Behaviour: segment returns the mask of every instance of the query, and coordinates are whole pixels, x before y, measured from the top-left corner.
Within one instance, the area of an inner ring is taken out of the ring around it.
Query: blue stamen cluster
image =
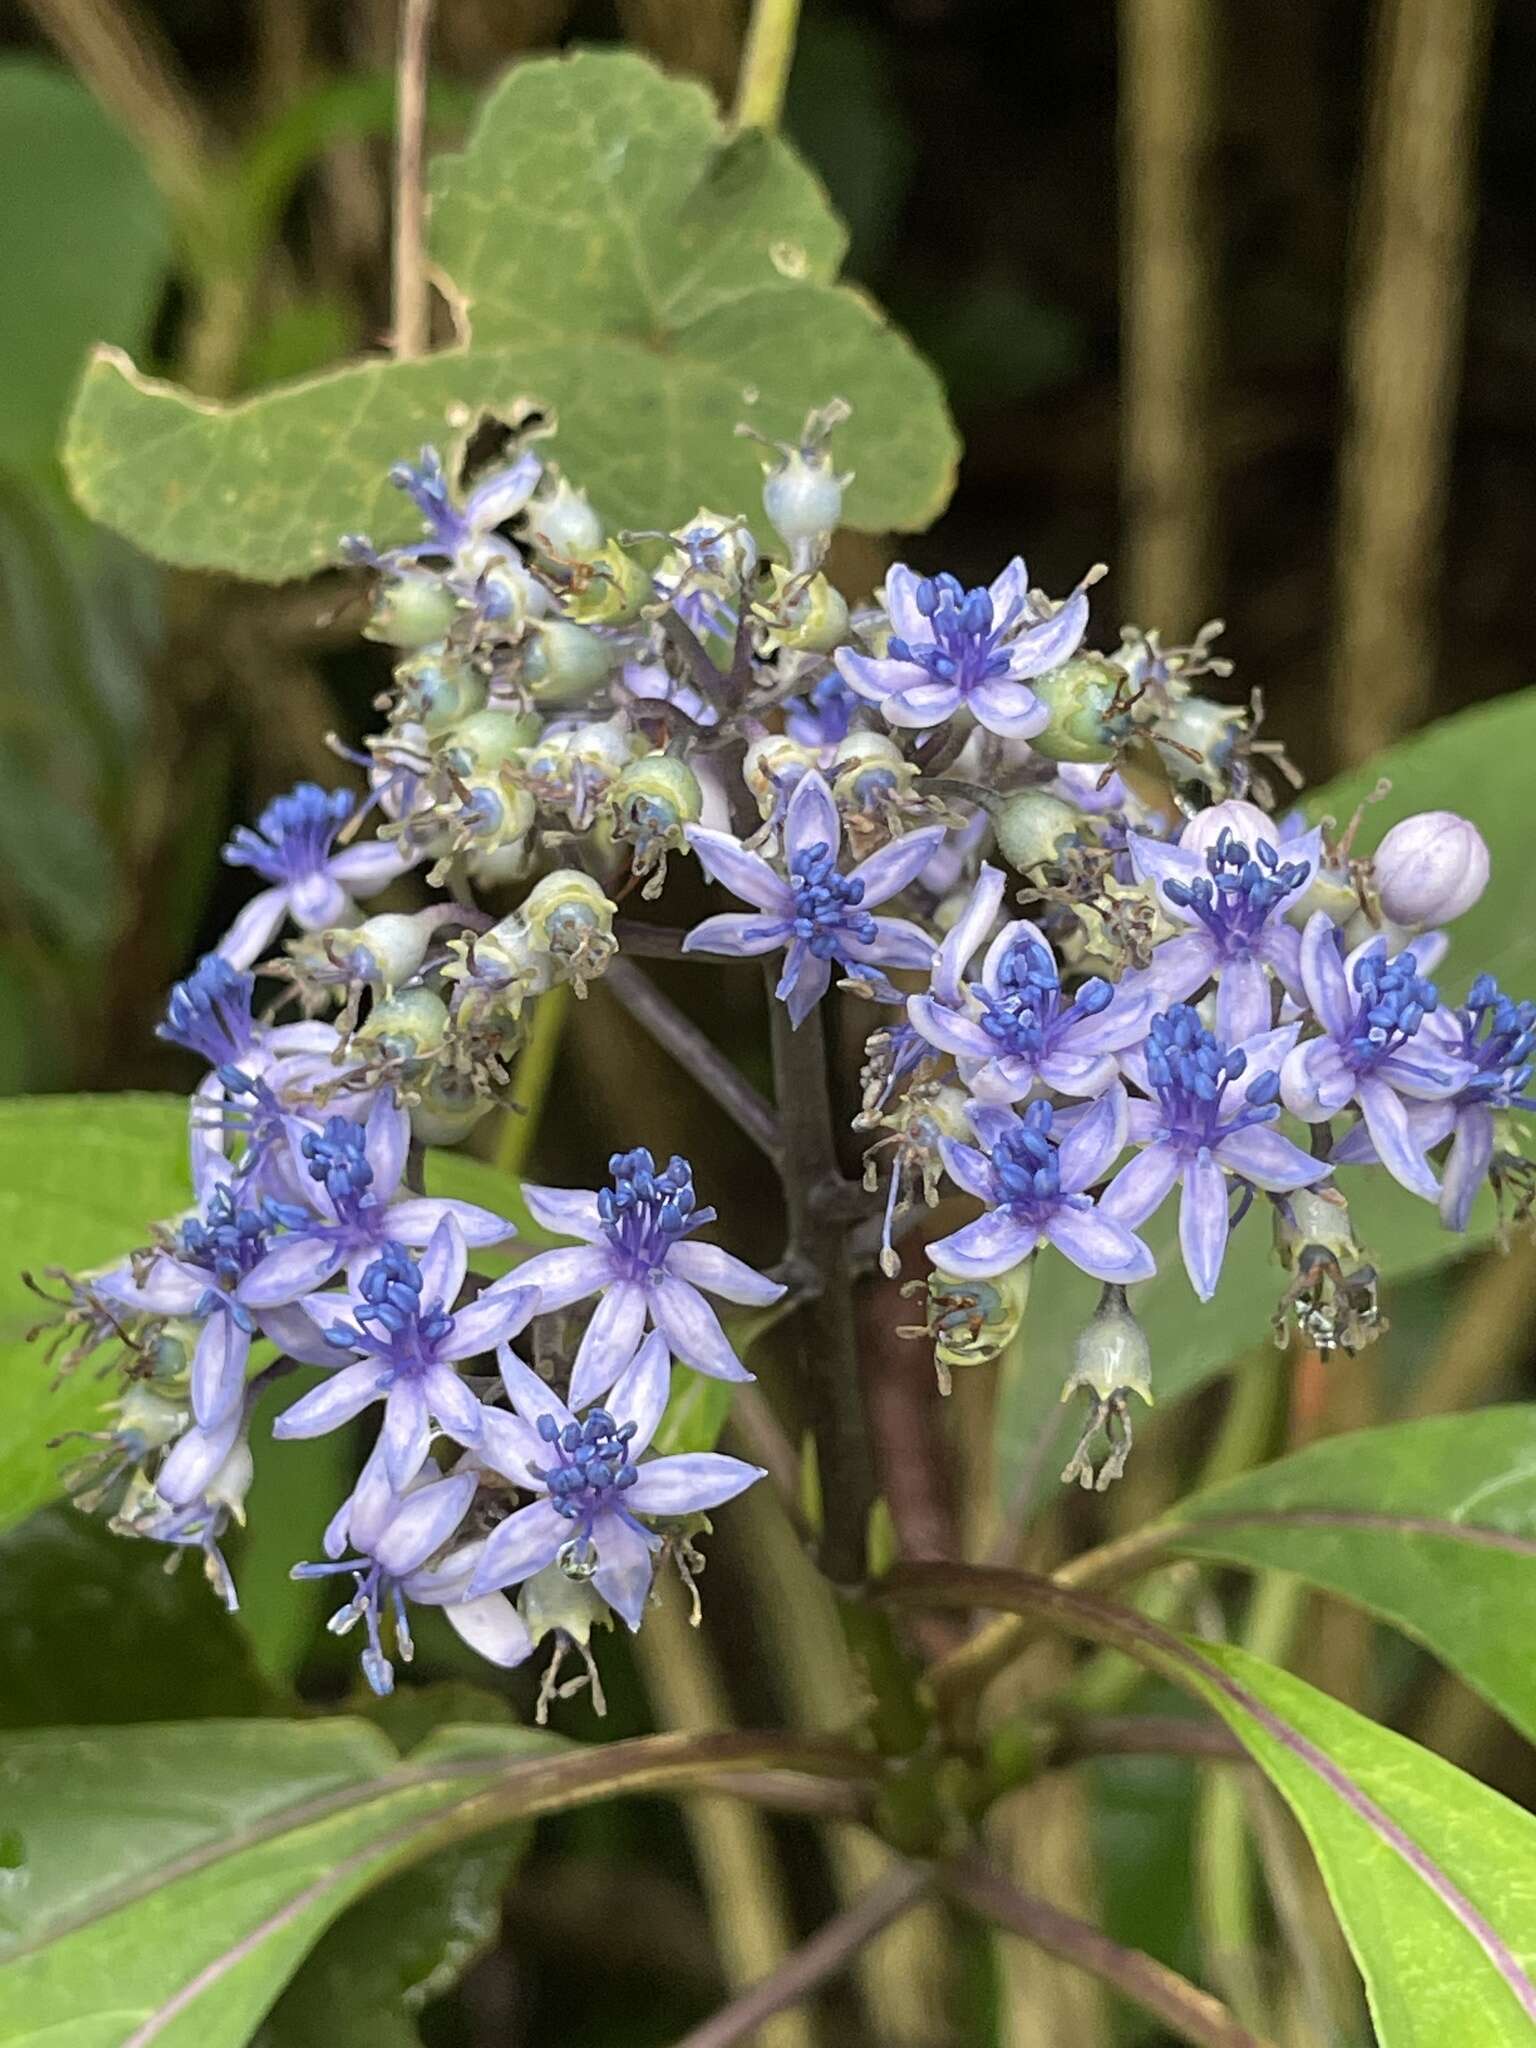
[[[156,1027],[156,1036],[200,1055],[214,1068],[243,1059],[255,1045],[256,1029],[252,1014],[254,975],[236,968],[217,954],[205,955],[189,977],[173,986],[164,1021]]]
[[[1463,1053],[1479,1070],[1461,1093],[1482,1098],[1497,1106],[1536,1107],[1526,1096],[1532,1073],[1532,1057],[1536,1050],[1536,1002],[1517,1002],[1502,993],[1494,977],[1484,974],[1474,981],[1464,1009]]]
[[[1439,1007],[1436,987],[1419,974],[1412,951],[1405,951],[1390,959],[1374,947],[1356,962],[1352,978],[1359,997],[1350,1037],[1342,1049],[1347,1062],[1358,1072],[1368,1072],[1416,1036],[1425,1016]]]
[[[219,1186],[209,1199],[205,1217],[188,1219],[180,1228],[179,1256],[185,1263],[206,1271],[219,1291],[231,1294],[269,1249],[269,1237],[275,1229],[299,1227],[306,1220],[303,1211],[269,1198],[253,1205],[241,1204],[228,1186]]]
[[[1256,938],[1278,903],[1304,884],[1311,869],[1308,862],[1281,862],[1274,845],[1259,839],[1252,850],[1227,827],[1204,855],[1209,877],[1198,877],[1186,883],[1174,877],[1163,882],[1164,892],[1172,902],[1195,914],[1225,949]]]
[[[714,1209],[698,1207],[689,1163],[674,1154],[663,1171],[657,1169],[651,1152],[641,1147],[626,1153],[613,1155],[608,1162],[614,1185],[597,1193],[597,1206],[605,1238],[628,1263],[631,1275],[640,1279],[660,1267],[671,1244],[715,1219]]]
[[[1210,1145],[1240,1129],[1278,1118],[1279,1073],[1272,1070],[1255,1076],[1244,1093],[1248,1108],[1234,1119],[1222,1120],[1223,1090],[1247,1071],[1247,1057],[1240,1048],[1224,1050],[1215,1036],[1201,1026],[1198,1013],[1189,1005],[1179,1003],[1151,1021],[1145,1055],[1149,1079],[1162,1105],[1169,1134],[1196,1145]]]
[[[1077,1019],[1101,1013],[1114,998],[1110,983],[1094,976],[1083,983],[1070,1004],[1063,1004],[1059,973],[1052,952],[1037,940],[1023,938],[1010,948],[999,969],[996,992],[978,983],[974,991],[984,1007],[979,1023],[1003,1055],[1039,1057],[1056,1030]]]
[[[336,836],[351,816],[356,800],[344,788],[328,792],[315,783],[305,782],[269,803],[259,816],[256,828],[240,827],[233,834],[223,853],[229,865],[250,867],[272,885],[286,884],[320,872],[329,856]]]
[[[793,932],[816,957],[829,960],[837,957],[848,938],[868,944],[877,937],[877,923],[872,913],[858,908],[864,898],[864,882],[838,872],[835,855],[827,843],[818,841],[794,856],[790,864],[794,897]]]
[[[422,514],[433,540],[447,556],[452,554],[467,531],[466,521],[453,503],[448,481],[437,449],[423,448],[418,463],[398,462],[389,471],[389,482],[410,497]]]
[[[422,1300],[424,1281],[419,1264],[405,1247],[393,1242],[384,1245],[378,1258],[365,1269],[359,1288],[364,1303],[355,1311],[360,1332],[336,1324],[327,1333],[327,1341],[341,1349],[357,1350],[360,1336],[364,1345],[377,1356],[396,1359],[403,1365],[427,1361],[453,1328],[453,1318],[440,1303],[424,1310]]]
[[[933,640],[914,644],[898,635],[888,641],[888,656],[923,667],[936,681],[957,683],[963,690],[1009,674],[1010,654],[1002,642],[1015,623],[1013,613],[996,623],[990,590],[980,586],[967,591],[953,575],[946,572],[918,582],[915,592],[916,607],[930,623]]]
[[[362,1126],[339,1115],[328,1117],[322,1131],[305,1133],[301,1146],[311,1177],[324,1185],[340,1219],[355,1222],[363,1211],[375,1204],[370,1192],[375,1175],[366,1155],[366,1133]]]
[[[1037,1100],[1026,1105],[1016,1127],[1001,1135],[991,1155],[991,1165],[1001,1202],[1027,1215],[1034,1209],[1045,1209],[1064,1200],[1088,1206],[1086,1197],[1062,1197],[1057,1139],[1054,1129],[1055,1112],[1049,1103]]]
[[[607,1409],[593,1408],[580,1423],[571,1422],[562,1427],[550,1413],[540,1417],[537,1426],[540,1437],[555,1451],[557,1462],[546,1468],[534,1468],[534,1474],[548,1489],[551,1504],[563,1518],[581,1524],[583,1536],[588,1535],[597,1516],[614,1505],[617,1496],[635,1484],[639,1473],[630,1461],[629,1445],[638,1430],[634,1421],[619,1425]]]

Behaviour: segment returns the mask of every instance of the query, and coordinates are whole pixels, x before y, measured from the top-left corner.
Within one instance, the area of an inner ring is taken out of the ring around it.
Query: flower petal
[[[962,1278],[992,1278],[1009,1270],[1035,1249],[1038,1239],[1037,1233],[1004,1210],[994,1210],[949,1236],[930,1242],[925,1249],[930,1260],[938,1268]]]
[[[1255,1125],[1222,1139],[1214,1148],[1215,1159],[1264,1191],[1283,1192],[1310,1185],[1326,1176],[1329,1163],[1314,1158],[1270,1125]]]
[[[322,1287],[343,1263],[345,1246],[336,1238],[299,1235],[280,1240],[241,1281],[239,1291],[241,1303],[254,1310],[268,1310],[288,1305]]]
[[[540,1419],[545,1413],[553,1416],[559,1428],[564,1428],[575,1419],[572,1410],[562,1399],[508,1344],[497,1346],[496,1355],[501,1378],[517,1415],[535,1432]]]
[[[376,1362],[345,1365],[278,1415],[272,1424],[272,1435],[279,1439],[303,1439],[323,1435],[353,1419],[379,1396],[388,1368]]]
[[[386,1393],[384,1420],[379,1439],[389,1480],[397,1491],[402,1491],[420,1470],[429,1450],[431,1434],[429,1413],[422,1388],[413,1378],[397,1378]]]
[[[185,1431],[172,1447],[155,1473],[154,1490],[163,1500],[179,1508],[198,1499],[226,1461],[240,1434],[243,1417],[243,1404],[235,1404],[215,1429],[194,1427]]]
[[[1306,998],[1323,1029],[1333,1039],[1348,1037],[1353,1019],[1353,1005],[1339,949],[1337,927],[1327,913],[1319,910],[1309,919],[1302,936],[1298,970]]]
[[[572,1237],[594,1245],[606,1243],[595,1191],[550,1187],[524,1182],[521,1192],[528,1208],[537,1223],[558,1236]]]
[[[502,1587],[525,1580],[553,1560],[562,1546],[573,1536],[573,1526],[546,1500],[539,1500],[516,1511],[491,1532],[480,1561],[469,1584],[467,1599],[473,1600]]]
[[[649,1446],[666,1408],[670,1392],[672,1364],[668,1342],[660,1331],[653,1331],[641,1343],[632,1360],[613,1387],[607,1407],[621,1426],[632,1421],[637,1427],[629,1450],[634,1458]]]
[[[632,1361],[646,1321],[647,1293],[637,1281],[621,1281],[610,1286],[599,1301],[582,1336],[573,1364],[569,1405],[578,1413],[607,1392]]]
[[[872,656],[847,647],[835,651],[834,659],[838,672],[851,689],[865,702],[879,706],[898,691],[927,680],[926,671],[917,664]]]
[[[1182,934],[1166,941],[1153,950],[1147,967],[1127,977],[1127,983],[1136,993],[1148,993],[1159,1008],[1189,999],[1210,979],[1218,964],[1215,944],[1205,932]]]
[[[261,892],[245,905],[216,949],[219,955],[237,968],[250,968],[267,949],[289,911],[287,891],[281,888],[272,888]]]
[[[942,1002],[953,1004],[959,1000],[961,980],[972,956],[988,938],[1002,903],[1007,884],[1005,871],[983,862],[964,909],[949,930],[937,952],[933,969],[932,992]]]
[[[538,1288],[542,1313],[553,1313],[572,1305],[613,1282],[617,1272],[613,1250],[605,1243],[556,1249],[539,1253],[493,1284],[480,1299],[515,1286],[532,1286]]]
[[[1000,738],[1027,739],[1042,731],[1050,722],[1050,710],[1023,681],[991,678],[974,687],[968,694],[967,705],[980,725]],[[1030,669],[1028,673],[1039,674],[1040,669]]]
[[[1078,1194],[1102,1178],[1126,1143],[1128,1102],[1124,1088],[1118,1083],[1078,1116],[1060,1146],[1058,1157],[1061,1190],[1068,1194]]]
[[[482,1354],[518,1335],[544,1306],[541,1289],[521,1282],[518,1270],[506,1277],[512,1285],[496,1284],[464,1307],[454,1312],[452,1333],[439,1347],[440,1357],[456,1361]]]
[[[241,1401],[251,1341],[250,1332],[239,1324],[231,1314],[221,1308],[209,1316],[199,1336],[191,1364],[190,1383],[192,1410],[197,1423],[206,1429],[215,1429]]]
[[[694,825],[687,830],[687,840],[710,879],[721,884],[742,900],[781,917],[791,912],[793,896],[788,884],[756,853],[747,851],[733,835]]]
[[[974,1147],[941,1135],[939,1147],[944,1167],[950,1178],[966,1192],[985,1202],[991,1202],[994,1193],[989,1163],[985,1154]]]
[[[397,840],[370,840],[352,845],[331,856],[327,864],[329,874],[355,897],[364,898],[375,894],[416,864],[422,856]]]
[[[1180,1246],[1186,1270],[1199,1299],[1209,1301],[1216,1291],[1229,1233],[1228,1193],[1224,1175],[1208,1151],[1202,1151],[1186,1163],[1179,1217]]]
[[[368,1114],[364,1128],[365,1155],[373,1173],[371,1192],[376,1200],[388,1203],[402,1181],[408,1156],[410,1140],[410,1119],[408,1113],[398,1106],[386,1089],[379,1094]]]
[[[422,1299],[425,1304],[440,1303],[444,1308],[451,1309],[463,1284],[467,1263],[467,1249],[462,1233],[450,1213],[441,1218],[419,1260],[423,1284]]]
[[[474,1445],[480,1440],[484,1408],[473,1392],[447,1363],[438,1363],[428,1367],[422,1377],[423,1392],[429,1411],[445,1434],[461,1445]]]
[[[994,1049],[994,1042],[972,1018],[937,1001],[931,995],[921,994],[909,997],[907,1007],[910,1023],[930,1045],[959,1057],[989,1059]]]
[[[711,1377],[738,1382],[754,1378],[736,1356],[715,1313],[695,1287],[663,1270],[646,1283],[652,1317],[680,1361]]]
[[[1495,1130],[1493,1113],[1483,1104],[1470,1104],[1457,1114],[1452,1145],[1445,1166],[1440,1199],[1440,1219],[1447,1229],[1465,1231],[1473,1204],[1486,1179],[1493,1154]]]
[[[787,1289],[714,1244],[684,1238],[671,1246],[664,1259],[666,1271],[702,1290],[743,1306],[764,1307],[782,1299]]]
[[[788,952],[784,971],[776,987],[775,995],[786,1004],[793,1028],[798,1029],[825,996],[831,981],[831,966],[829,961],[815,957],[806,947],[798,942]]]
[[[1224,1045],[1231,1046],[1264,1032],[1273,1018],[1273,996],[1267,971],[1262,962],[1250,956],[1228,959],[1222,966],[1218,978],[1216,1016],[1218,1037]]]
[[[841,843],[841,820],[828,784],[819,772],[812,770],[803,775],[794,790],[786,810],[783,837],[786,864],[811,847],[821,845],[827,847],[835,862]],[[780,887],[788,894],[787,884]]]
[[[373,1555],[391,1577],[402,1578],[422,1565],[431,1555],[445,1545],[464,1519],[477,1488],[477,1475],[471,1470],[420,1486],[403,1499],[374,1545]]]
[[[593,1530],[598,1560],[592,1583],[597,1591],[634,1632],[640,1627],[654,1572],[652,1545],[642,1533],[616,1513],[602,1514]]]
[[[905,729],[922,730],[945,722],[961,708],[963,700],[959,687],[953,683],[930,680],[924,670],[921,680],[896,690],[882,702],[881,711],[888,724]]]
[[[738,1496],[766,1474],[763,1468],[724,1454],[704,1452],[662,1457],[639,1465],[635,1485],[626,1491],[625,1506],[635,1512],[660,1516],[683,1515],[715,1508]]]
[[[1367,1076],[1359,1082],[1358,1099],[1372,1140],[1382,1164],[1403,1186],[1431,1201],[1437,1201],[1441,1190],[1414,1132],[1402,1100],[1388,1084],[1374,1076]]]
[[[782,948],[789,934],[789,926],[782,915],[762,913],[722,913],[705,919],[688,933],[682,943],[683,954],[706,952],[731,957],[757,957]]]
[[[1155,1260],[1146,1245],[1126,1228],[1091,1208],[1079,1210],[1062,1207],[1053,1215],[1044,1232],[1051,1242],[1082,1270],[1099,1279],[1125,1284],[1149,1278],[1155,1273]]]
[[[931,826],[903,834],[855,865],[847,879],[863,885],[862,908],[872,909],[897,894],[912,883],[943,844],[948,832],[945,826]]]
[[[885,610],[896,635],[910,643],[923,644],[932,638],[931,623],[918,606],[917,592],[922,576],[903,563],[898,562],[890,565],[885,573],[882,595]]]
[[[526,1660],[534,1648],[532,1636],[512,1601],[499,1591],[485,1594],[475,1599],[450,1600],[444,1603],[443,1612],[448,1622],[465,1643],[488,1661],[502,1668],[511,1668]]]
[[[845,963],[879,965],[922,970],[930,966],[933,950],[932,936],[913,921],[898,917],[876,916],[876,935],[873,940],[865,941],[844,937],[840,944],[840,957]]]
[[[1089,604],[1085,589],[1080,585],[1052,615],[1016,638],[1009,647],[1010,673],[1016,680],[1042,675],[1068,661],[1080,645],[1088,626]]]
[[[448,1198],[413,1197],[392,1204],[387,1213],[388,1235],[411,1247],[427,1243],[444,1216],[451,1216],[458,1226],[468,1248],[484,1248],[501,1243],[516,1236],[515,1226],[508,1220],[477,1204]]]
[[[1127,1164],[1106,1189],[1099,1202],[1099,1214],[1134,1230],[1156,1211],[1178,1179],[1183,1164],[1176,1146],[1166,1142],[1154,1142]]]

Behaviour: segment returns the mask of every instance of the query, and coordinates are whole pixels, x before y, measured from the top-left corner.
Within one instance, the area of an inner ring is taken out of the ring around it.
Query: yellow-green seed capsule
[[[634,624],[654,595],[650,574],[615,541],[610,540],[590,553],[563,600],[566,617],[582,626]]]
[[[476,1090],[469,1078],[455,1071],[438,1068],[432,1073],[419,1100],[409,1110],[412,1138],[425,1145],[452,1145],[462,1141],[495,1105],[490,1098]]]
[[[418,988],[401,992],[375,1003],[354,1038],[388,1060],[415,1061],[436,1051],[442,1045],[449,1019],[448,1008],[442,997],[430,989]]]
[[[767,629],[761,642],[766,653],[781,647],[797,651],[827,652],[844,643],[849,636],[849,613],[845,599],[823,574],[806,577],[775,563],[770,569],[771,593],[753,604],[753,614]]]
[[[1020,874],[1030,874],[1058,861],[1063,846],[1072,843],[1079,833],[1081,814],[1069,803],[1045,790],[1031,789],[1018,792],[1000,806],[995,817],[995,830],[998,846],[1005,860]]]
[[[632,874],[649,877],[640,893],[649,900],[659,895],[665,879],[667,855],[684,847],[686,826],[697,822],[702,815],[703,793],[697,777],[685,760],[657,751],[631,761],[613,783],[606,798],[605,815],[616,839],[632,848]]]
[[[543,878],[525,900],[519,915],[531,939],[553,959],[560,978],[570,980],[579,995],[584,995],[586,982],[599,974],[618,949],[611,930],[617,907],[592,877],[576,869],[561,869]]]
[[[1122,668],[1098,655],[1086,652],[1030,683],[1030,687],[1050,713],[1050,722],[1041,732],[1030,736],[1030,747],[1048,759],[1075,763],[1106,763],[1113,760],[1131,725],[1125,703],[1126,677]]]
[[[537,715],[487,707],[477,711],[457,722],[439,741],[436,750],[438,758],[457,775],[465,777],[475,774],[494,775],[538,738],[540,727]]]
[[[996,1359],[1017,1334],[1027,1308],[1032,1271],[1029,1259],[992,1280],[973,1280],[934,1270],[925,1282],[913,1282],[901,1292],[924,1297],[926,1320],[922,1330],[935,1341],[935,1366],[942,1393],[950,1392],[952,1369],[989,1363]]]
[[[527,509],[528,534],[534,543],[547,554],[561,560],[589,557],[604,542],[603,522],[589,503],[586,492],[572,487],[562,476],[534,497]]]

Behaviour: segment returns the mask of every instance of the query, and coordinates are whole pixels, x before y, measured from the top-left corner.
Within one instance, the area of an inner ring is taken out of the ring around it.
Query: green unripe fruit
[[[1040,733],[1031,735],[1029,745],[1048,759],[1079,764],[1109,763],[1130,726],[1122,700],[1126,678],[1123,669],[1095,654],[1082,654],[1031,682],[1030,687],[1050,713],[1050,722]]]
[[[389,1059],[414,1059],[435,1051],[442,1043],[449,1021],[447,1005],[439,995],[422,987],[402,992],[374,1004],[365,1022],[359,1028],[355,1037]]]
[[[523,659],[523,677],[536,701],[546,705],[565,705],[584,701],[608,677],[615,659],[611,645],[583,626],[561,619],[536,621],[530,628]]]
[[[585,491],[574,488],[562,477],[546,492],[534,498],[528,507],[528,531],[535,543],[545,552],[561,558],[587,557],[602,544],[604,537],[603,523],[588,501]]]
[[[389,576],[380,586],[368,624],[363,629],[364,638],[406,649],[419,649],[445,641],[459,613],[459,602],[437,573],[420,569],[403,569]]]
[[[459,721],[443,739],[441,751],[444,763],[460,776],[495,773],[538,738],[541,724],[535,715],[484,708]]]
[[[995,815],[995,832],[1000,852],[1014,870],[1027,874],[1057,861],[1063,842],[1070,843],[1079,831],[1080,815],[1068,802],[1043,790],[1025,790],[1007,799]]]
[[[567,617],[581,625],[622,625],[634,623],[654,594],[651,579],[643,567],[616,542],[610,540],[587,555],[584,574],[574,581],[564,600]]]

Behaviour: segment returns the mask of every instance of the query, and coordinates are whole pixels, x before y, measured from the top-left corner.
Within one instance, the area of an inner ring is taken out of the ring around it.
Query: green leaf
[[[387,483],[388,466],[424,443],[460,441],[482,411],[518,421],[532,409],[558,416],[551,452],[614,526],[674,526],[703,504],[758,514],[759,456],[733,433],[743,419],[776,438],[798,434],[807,409],[840,394],[856,407],[838,453],[857,474],[846,500],[848,523],[867,529],[914,529],[935,517],[952,487],[957,443],[934,374],[862,294],[834,282],[845,236],[815,179],[784,142],[754,133],[727,143],[706,92],[624,52],[588,52],[520,64],[489,95],[465,151],[432,166],[432,259],[451,278],[471,330],[468,343],[412,363],[365,362],[222,408],[143,377],[119,350],[101,350],[86,373],[69,427],[65,461],[81,504],[164,560],[275,581],[336,561],[340,535],[363,529],[382,544],[415,536],[415,513]]]
[[[525,1729],[445,1730],[402,1766],[386,1737],[363,1722],[312,1722],[234,1722],[38,1732],[3,1744],[8,1826],[21,1837],[26,1883],[9,1894],[16,1954],[0,1971],[0,2041],[68,2040],[71,2048],[182,2048],[239,2048],[319,1933],[370,1884],[424,1855],[442,1839],[430,1831],[510,1765],[545,1758],[564,1745]]]
[[[1167,1546],[1186,1554],[1290,1571],[1372,1609],[1436,1652],[1530,1738],[1536,1739],[1536,1676],[1529,1650],[1529,1618],[1536,1605],[1536,1406],[1512,1406],[1400,1423],[1329,1439],[1181,1502],[1169,1520]]]
[[[729,1417],[733,1395],[733,1384],[674,1365],[670,1397],[653,1441],[655,1450],[664,1456],[714,1450]]]
[[[1188,1643],[1183,1681],[1210,1701],[1287,1801],[1306,1833],[1365,1981],[1380,2048],[1444,2048],[1452,2042],[1487,2048],[1528,2048],[1536,2029],[1536,1818],[1408,1739],[1381,1728],[1293,1676],[1229,1645]]]
[[[55,1730],[15,1736],[0,1745],[8,1852],[17,1871],[0,1907],[10,1917],[11,1958],[0,1967],[0,2043],[83,2048],[243,2048],[277,1992],[324,1929],[361,1893],[459,1839],[624,1792],[698,1788],[718,1771],[784,1767],[857,1774],[862,1761],[839,1745],[744,1735],[663,1736],[581,1748],[526,1729],[482,1727],[443,1729],[402,1764],[379,1729],[357,1720],[183,1723],[116,1730]]]
[[[10,1648],[0,1664],[0,1727],[127,1723],[262,1713],[274,1703],[238,1623],[212,1594],[193,1556],[180,1555],[177,1570],[167,1573],[163,1547],[110,1535],[100,1521],[59,1507],[36,1515],[0,1539],[0,1637]]]
[[[6,201],[0,216],[0,350],[0,463],[26,467],[49,461],[72,387],[91,344],[105,340],[138,349],[146,340],[170,255],[168,214],[138,153],[83,86],[62,70],[26,58],[0,62],[0,186]]]
[[[44,1344],[25,1342],[26,1332],[47,1313],[19,1276],[28,1269],[42,1282],[49,1266],[79,1271],[104,1268],[146,1240],[149,1224],[175,1216],[190,1201],[185,1104],[173,1098],[120,1094],[15,1099],[0,1103],[0,1242],[6,1247],[0,1273],[0,1528],[8,1527],[59,1493],[62,1472],[81,1455],[79,1443],[49,1444],[67,1432],[100,1427],[116,1381],[97,1378],[90,1363],[58,1382]]]

